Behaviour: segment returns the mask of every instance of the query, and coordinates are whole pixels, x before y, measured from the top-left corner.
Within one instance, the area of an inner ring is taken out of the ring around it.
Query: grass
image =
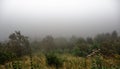
[[[68,54],[60,54],[59,57],[63,59],[64,59],[63,64],[62,66],[57,69],[120,69],[120,58],[119,60],[120,56],[119,55],[115,55],[117,56],[113,58],[103,58],[102,56],[90,57],[88,58],[78,57]],[[0,65],[0,69],[31,69],[31,65],[30,62],[31,62],[29,57],[27,56],[25,56],[21,58],[21,60],[9,62],[4,65]],[[33,69],[56,69],[56,67],[54,66],[50,66],[47,64],[45,55],[40,53],[38,54],[39,53],[35,54],[32,56]]]

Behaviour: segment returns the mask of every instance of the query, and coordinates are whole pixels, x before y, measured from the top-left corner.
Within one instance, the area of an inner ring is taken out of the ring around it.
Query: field
[[[57,65],[59,66],[54,65],[56,64],[50,65],[47,63],[47,60],[44,54],[40,53],[36,53],[38,54],[34,54],[32,57],[32,61],[30,59],[28,56],[25,56],[21,58],[18,60],[6,63],[5,65],[0,65],[0,69],[120,69],[120,57],[119,55],[115,55],[117,56],[113,58],[104,58],[101,56],[87,57],[88,58],[80,57],[76,57],[69,54],[60,54],[58,55],[59,59],[57,60],[59,60],[63,59],[62,64],[61,66]],[[32,62],[32,66],[31,63],[31,61]]]

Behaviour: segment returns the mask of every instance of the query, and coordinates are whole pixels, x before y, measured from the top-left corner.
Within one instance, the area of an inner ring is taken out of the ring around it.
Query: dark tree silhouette
[[[29,42],[28,37],[27,37],[23,35],[21,35],[20,31],[15,31],[15,33],[13,33],[9,36],[9,40],[10,39],[8,43],[9,49],[9,51],[14,52],[12,53],[16,53],[14,54],[19,57],[23,55],[29,54],[30,52]]]

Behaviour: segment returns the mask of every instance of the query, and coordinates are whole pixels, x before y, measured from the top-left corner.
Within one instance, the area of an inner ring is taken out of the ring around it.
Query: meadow
[[[88,57],[86,58],[80,57],[76,57],[69,54],[62,54],[57,56],[58,58],[54,64],[55,59],[54,61],[55,58],[56,60],[56,57],[52,58],[54,59],[51,58],[51,60],[53,60],[53,61],[51,65],[49,64],[48,63],[46,58],[44,54],[39,53],[34,55],[33,54],[32,61],[32,66],[31,63],[30,57],[26,56],[23,57],[18,60],[13,61],[5,63],[4,65],[0,65],[0,69],[120,69],[120,57],[119,55],[115,55],[117,56],[113,58],[105,58],[101,56]],[[58,65],[57,67],[56,64],[60,64],[60,66]]]

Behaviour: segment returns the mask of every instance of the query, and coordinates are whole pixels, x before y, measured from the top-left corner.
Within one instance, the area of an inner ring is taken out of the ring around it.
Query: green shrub
[[[0,52],[0,64],[4,64],[4,63],[9,61],[15,58],[15,55],[11,53],[5,52],[1,53],[3,52]]]
[[[54,53],[50,53],[46,54],[46,56],[47,64],[51,66],[55,66],[57,68],[62,66],[63,64],[63,59],[58,56],[58,54]]]
[[[75,57],[76,56],[84,57],[88,55],[89,54],[85,51],[80,50],[80,48],[79,47],[75,47],[72,51],[72,53]]]

